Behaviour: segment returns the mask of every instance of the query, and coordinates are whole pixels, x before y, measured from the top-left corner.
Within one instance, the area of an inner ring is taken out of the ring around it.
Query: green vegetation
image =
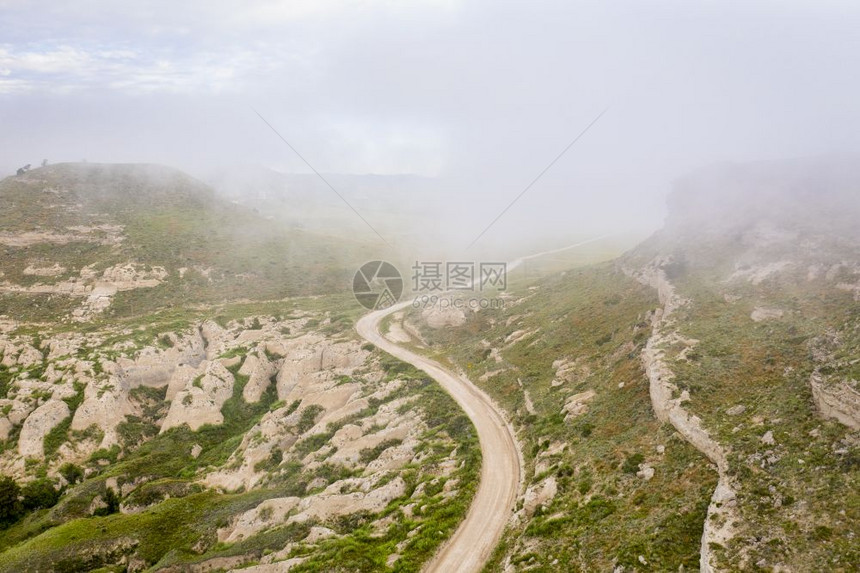
[[[324,408],[315,404],[309,406],[303,410],[302,410],[299,421],[296,427],[298,433],[302,434],[308,431],[314,426],[316,419],[324,410]]]
[[[83,470],[78,466],[69,462],[65,462],[58,470],[59,473],[71,486],[83,480],[84,476]]]
[[[48,432],[45,436],[43,443],[44,453],[47,458],[55,454],[59,448],[67,439],[72,419],[72,416],[68,416]]]
[[[19,518],[23,511],[23,506],[20,500],[21,491],[19,486],[15,480],[7,476],[0,476],[0,528],[7,526],[15,522]]]
[[[731,444],[730,471],[739,484],[738,505],[745,531],[755,532],[754,540],[742,534],[719,551],[722,566],[736,568],[742,559],[772,563],[790,561],[797,570],[824,568],[839,570],[843,564],[860,562],[860,552],[855,541],[856,523],[860,522],[860,466],[850,460],[860,459],[860,450],[844,426],[820,415],[811,395],[810,376],[818,365],[812,358],[812,351],[824,331],[839,332],[840,347],[830,359],[835,379],[850,379],[850,360],[857,357],[860,310],[850,295],[808,280],[804,273],[785,273],[778,282],[733,284],[730,291],[743,299],[732,304],[725,300],[726,285],[715,278],[717,272],[689,265],[686,272],[675,277],[679,292],[694,303],[678,312],[684,336],[700,341],[687,359],[674,361],[678,386],[691,392],[689,407],[723,443]],[[749,317],[755,306],[765,305],[785,310],[781,319],[755,322]],[[771,430],[775,444],[763,444],[762,437]],[[666,347],[669,357],[675,358],[682,347]],[[745,411],[729,416],[726,411],[741,404]],[[852,358],[840,361],[839,351]],[[798,513],[800,499],[804,511]]]

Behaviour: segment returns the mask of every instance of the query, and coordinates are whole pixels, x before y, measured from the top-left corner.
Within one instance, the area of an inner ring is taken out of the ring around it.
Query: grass
[[[52,457],[63,443],[67,440],[72,419],[71,415],[64,419],[51,429],[44,437],[43,442],[44,455],[48,458]]]
[[[680,293],[694,302],[679,313],[682,335],[701,341],[689,361],[674,361],[679,386],[690,390],[692,398],[688,406],[722,442],[731,445],[730,469],[738,484],[738,505],[743,526],[740,536],[719,551],[722,567],[737,568],[742,561],[791,564],[794,569],[850,570],[860,559],[855,539],[860,518],[860,468],[849,460],[860,459],[860,454],[847,429],[836,422],[821,417],[813,400],[808,378],[818,365],[811,357],[811,348],[826,329],[841,333],[842,346],[830,360],[834,380],[851,377],[850,359],[840,361],[839,352],[856,358],[860,340],[857,336],[860,311],[848,292],[842,293],[790,273],[759,285],[745,283],[726,286],[693,266],[675,278]],[[784,309],[783,318],[756,323],[749,317],[754,307],[760,305]],[[761,438],[769,430],[777,442],[773,446],[763,445]],[[735,405],[743,405],[746,411],[734,416],[725,413]],[[722,296],[728,290],[742,298],[730,304]],[[671,359],[680,349],[666,348]]]

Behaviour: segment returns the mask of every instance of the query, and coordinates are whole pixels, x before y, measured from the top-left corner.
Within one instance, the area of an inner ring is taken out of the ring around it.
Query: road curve
[[[356,324],[356,330],[361,337],[402,361],[407,362],[431,376],[450,394],[468,416],[476,428],[482,454],[481,482],[465,519],[451,537],[424,567],[427,572],[451,573],[467,573],[480,571],[496,547],[512,513],[521,482],[521,453],[512,428],[492,401],[489,396],[467,379],[448,370],[436,362],[399,346],[385,338],[379,330],[380,321],[385,317],[410,306],[411,300],[363,316]]]

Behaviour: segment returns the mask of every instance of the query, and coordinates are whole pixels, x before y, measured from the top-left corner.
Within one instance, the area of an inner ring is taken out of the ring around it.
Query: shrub
[[[21,491],[20,487],[15,480],[7,476],[0,476],[0,526],[7,526],[16,521],[23,514],[23,507],[19,499]]]
[[[388,448],[399,446],[403,441],[399,439],[388,439],[390,440],[385,440],[374,447],[362,449],[359,454],[360,462],[365,465],[375,460]]]
[[[23,497],[23,505],[26,510],[30,510],[53,507],[59,501],[60,493],[49,479],[39,479],[27,484],[20,490]]]
[[[67,462],[62,465],[58,470],[59,474],[70,484],[73,485],[83,480],[84,474],[82,469],[73,463]]]
[[[317,416],[324,411],[324,408],[315,404],[304,409],[300,415],[300,419],[297,425],[297,429],[298,433],[303,434],[312,428],[315,423]]]
[[[644,462],[644,457],[642,453],[637,453],[628,456],[625,460],[623,464],[622,469],[625,473],[635,473],[639,470],[639,465]]]
[[[104,516],[113,514],[119,511],[120,500],[118,495],[113,489],[108,487],[102,497],[103,500],[107,506],[97,509],[94,513],[95,516]]]
[[[68,416],[48,432],[43,439],[43,443],[44,455],[47,457],[52,456],[68,438],[68,434],[72,419],[72,416]]]

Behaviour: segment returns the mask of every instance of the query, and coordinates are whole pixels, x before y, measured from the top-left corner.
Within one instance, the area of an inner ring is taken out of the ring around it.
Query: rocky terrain
[[[457,522],[457,509],[464,511],[473,492],[477,449],[472,429],[446,396],[415,372],[354,340],[352,333],[333,326],[328,313],[305,312],[294,301],[288,316],[256,315],[239,319],[202,320],[182,329],[160,332],[131,329],[33,336],[7,330],[2,336],[4,373],[2,473],[22,483],[49,483],[63,494],[55,506],[26,514],[4,532],[0,568],[8,571],[25,562],[65,563],[66,569],[116,563],[133,570],[170,568],[169,564],[194,563],[199,571],[230,553],[231,565],[257,563],[252,570],[282,570],[284,560],[297,570],[316,562],[313,548],[327,542],[329,552],[348,542],[359,523],[372,538],[364,541],[381,564],[415,567]],[[219,517],[192,523],[173,523],[170,529],[191,543],[159,550],[143,528],[158,514],[192,511],[216,511]],[[100,548],[94,557],[62,540],[81,528],[101,527],[102,533],[90,538]],[[117,515],[105,516],[114,498]],[[80,469],[76,478],[68,479],[71,467]],[[139,526],[139,536],[121,532]]]
[[[856,551],[860,500],[856,494],[858,475],[858,363],[857,332],[860,237],[853,222],[860,213],[857,192],[860,172],[853,163],[835,158],[781,163],[749,164],[706,170],[682,180],[670,200],[672,210],[665,229],[629,254],[622,263],[630,274],[658,289],[663,307],[644,358],[649,373],[656,412],[667,405],[671,423],[715,463],[721,480],[714,492],[702,540],[702,569],[806,570],[827,564],[828,570],[852,570],[860,558]]]
[[[413,310],[391,325],[389,337],[411,336],[410,346],[462,371],[506,409],[524,453],[524,487],[507,530],[487,569],[496,571],[694,570],[698,567],[701,535],[710,495],[717,484],[706,457],[653,415],[641,354],[647,345],[657,300],[650,289],[627,277],[612,264],[571,271],[541,281],[520,283],[507,294],[505,309],[472,311]]]

